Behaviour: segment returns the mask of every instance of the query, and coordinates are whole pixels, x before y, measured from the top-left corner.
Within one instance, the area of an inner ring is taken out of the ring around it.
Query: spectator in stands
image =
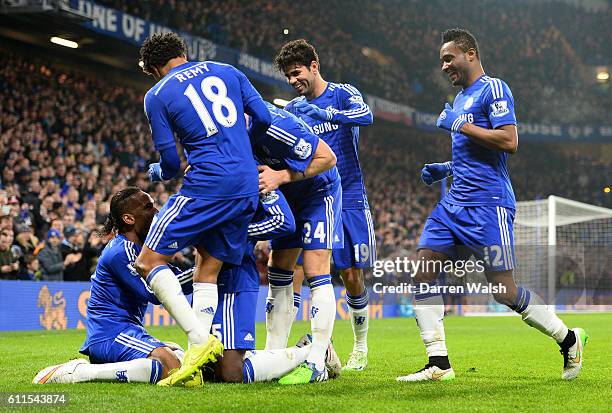
[[[45,247],[39,252],[38,257],[41,268],[41,279],[47,281],[62,281],[64,278],[64,271],[65,267],[78,261],[81,257],[81,255],[77,253],[68,254],[65,258],[62,258],[60,247],[62,237],[60,232],[56,228],[51,228],[48,233]]]
[[[12,229],[6,228],[2,228],[0,231],[0,279],[17,279],[18,271],[20,266],[19,263],[19,256],[17,255],[12,247],[13,239],[13,233]]]
[[[37,257],[32,255],[28,255],[25,259],[26,268],[25,273],[22,279],[27,280],[33,281],[41,279],[41,275],[40,264]]]
[[[16,234],[15,241],[25,256],[32,254],[34,254],[37,249],[40,245],[40,241],[34,234],[31,226],[20,224],[16,225]]]
[[[92,259],[101,252],[97,245],[92,246],[89,240],[86,241],[83,231],[75,227],[68,227],[65,231],[65,238],[61,244],[62,257],[65,259],[70,255],[74,255],[74,261],[66,265],[64,271],[64,281],[88,281],[91,275]],[[90,239],[99,240],[99,238],[93,234]]]

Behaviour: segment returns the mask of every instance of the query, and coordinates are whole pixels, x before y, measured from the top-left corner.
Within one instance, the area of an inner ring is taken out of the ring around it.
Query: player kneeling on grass
[[[91,365],[86,359],[75,359],[63,364],[48,367],[37,374],[32,383],[36,384],[85,382],[90,381],[106,381],[156,383],[169,375],[172,370],[180,368],[183,352],[178,345],[163,342],[149,335],[143,326],[144,315],[149,303],[161,304],[134,269],[134,262],[140,251],[154,215],[158,212],[151,197],[137,187],[129,187],[116,193],[111,200],[110,213],[100,235],[116,234],[104,249],[91,280],[91,293],[87,308],[86,340],[79,352],[90,357]],[[183,273],[171,266],[182,286],[185,294],[192,293],[192,269]]]

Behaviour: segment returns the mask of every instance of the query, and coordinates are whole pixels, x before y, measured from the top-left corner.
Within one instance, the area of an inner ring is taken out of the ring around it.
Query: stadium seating
[[[503,78],[511,87],[518,102],[516,109],[519,120],[546,123],[604,123],[609,117],[606,108],[612,104],[611,95],[596,85],[592,65],[606,64],[609,37],[607,15],[592,9],[560,0],[540,2],[521,1],[520,8],[512,2],[481,0],[470,2],[470,7],[450,7],[444,0],[420,1],[391,0],[384,3],[361,0],[354,1],[348,10],[344,0],[318,0],[309,2],[307,13],[297,9],[288,1],[195,1],[186,13],[186,3],[163,0],[156,2],[137,2],[121,0],[103,0],[103,4],[161,23],[270,60],[285,41],[302,36],[316,46],[321,59],[323,73],[331,80],[352,83],[364,91],[429,112],[439,112],[447,95],[454,94],[447,79],[437,69],[440,31],[450,25],[468,27],[480,41],[481,52],[486,71],[492,76]],[[556,12],[553,18],[548,11],[552,6]],[[572,33],[564,31],[572,26]]]

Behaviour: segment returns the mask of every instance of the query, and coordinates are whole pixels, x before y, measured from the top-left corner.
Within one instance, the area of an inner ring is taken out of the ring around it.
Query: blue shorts
[[[332,256],[335,268],[340,270],[353,267],[358,268],[368,268],[373,267],[376,260],[376,238],[371,213],[369,209],[358,209],[342,210],[342,216],[344,239],[344,247],[332,250]]]
[[[273,250],[300,248],[307,250],[313,250],[341,248],[344,243],[342,228],[342,216],[341,209],[342,201],[340,181],[336,180],[327,188],[314,196],[307,198],[297,198],[287,199],[295,218],[296,226],[296,232],[289,236],[272,240],[271,245]]]
[[[147,358],[152,351],[157,348],[166,346],[167,345],[149,334],[142,326],[133,325],[125,329],[114,338],[90,345],[87,352],[91,362],[95,364],[111,363],[127,361],[136,359]]]
[[[212,333],[223,343],[225,350],[255,350],[255,321],[257,305],[258,291],[250,291],[230,293],[219,290],[219,297],[217,310],[213,318]]]
[[[145,241],[145,245],[155,252],[170,256],[186,247],[201,246],[212,256],[224,262],[236,265],[240,264],[247,245],[247,232],[258,203],[259,195],[250,197],[227,200],[207,200],[187,197],[179,194],[171,195],[166,203],[153,219],[149,232]]]
[[[453,259],[465,258],[473,254],[478,259],[482,259],[486,271],[505,271],[513,269],[515,265],[513,225],[515,210],[499,206],[463,206],[440,202],[436,206],[427,220],[419,241],[419,249],[428,249],[443,253]]]

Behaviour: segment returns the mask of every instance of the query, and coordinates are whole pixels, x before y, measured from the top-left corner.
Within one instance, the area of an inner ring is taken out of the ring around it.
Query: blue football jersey
[[[142,247],[130,241],[124,235],[119,234],[106,245],[100,257],[94,274],[91,278],[91,291],[87,306],[86,340],[81,350],[86,350],[90,345],[116,337],[122,331],[131,325],[142,326],[145,312],[149,303],[160,305],[159,301],[134,268],[134,263]],[[182,273],[178,268],[168,265],[176,273],[185,294],[191,294],[192,286],[193,268]]]
[[[232,293],[248,291],[258,291],[260,282],[254,252],[255,243],[260,240],[268,240],[289,235],[295,231],[295,221],[291,210],[282,192],[277,190],[262,196],[253,220],[248,229],[248,246],[243,258],[241,265],[223,269],[218,276],[218,286],[220,291],[226,293]]]
[[[368,105],[364,102],[361,93],[354,87],[348,84],[341,84],[329,82],[324,92],[318,97],[308,102],[329,112],[329,121],[322,121],[298,113],[293,107],[295,103],[306,98],[301,96],[289,102],[285,108],[288,111],[297,115],[309,125],[313,133],[324,140],[334,152],[337,158],[337,167],[341,180],[343,209],[362,209],[368,207],[366,192],[358,157],[359,147],[359,126],[367,126],[373,122],[373,116]]]
[[[483,147],[460,133],[452,133],[452,144],[453,178],[451,188],[444,200],[449,203],[463,206],[494,205],[515,209],[516,202],[508,171],[507,162],[509,154],[501,151],[493,150]],[[488,129],[494,129],[504,125],[516,125],[513,96],[508,86],[504,81],[483,75],[467,88],[458,93],[453,104],[453,109],[463,119],[480,127]]]
[[[244,114],[257,100],[263,107],[263,100],[244,74],[232,66],[211,61],[201,62],[188,62],[174,68],[146,93],[144,101],[144,109],[151,128],[155,148],[159,151],[175,146],[175,135],[183,146],[187,161],[191,168],[184,178],[181,194],[193,198],[220,199],[232,199],[255,195],[258,191],[258,174],[244,120]]]
[[[302,120],[296,116],[267,102],[266,103],[272,117],[272,124],[265,134],[252,137],[253,152],[256,159],[260,164],[264,164],[275,170],[289,169],[293,171],[304,172],[312,160],[319,143],[319,137],[312,133],[308,125]],[[286,196],[291,199],[298,197],[307,197],[320,190],[336,180],[339,176],[336,166],[314,177],[283,185],[281,188]]]

